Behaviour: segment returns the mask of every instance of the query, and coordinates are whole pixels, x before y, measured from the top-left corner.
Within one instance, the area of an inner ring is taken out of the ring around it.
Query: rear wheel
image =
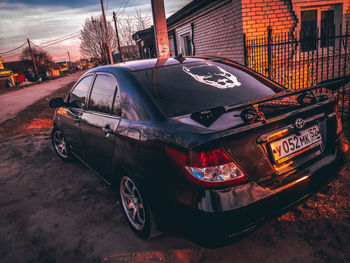
[[[60,158],[64,160],[68,160],[71,159],[71,156],[65,140],[64,134],[58,128],[54,128],[52,131],[51,136],[51,141],[54,149],[56,153]]]
[[[128,224],[135,233],[140,237],[144,239],[151,238],[156,236],[160,233],[156,229],[152,215],[148,205],[142,193],[141,189],[133,178],[127,176],[123,176],[120,181],[119,186],[119,191],[121,204],[123,212]]]

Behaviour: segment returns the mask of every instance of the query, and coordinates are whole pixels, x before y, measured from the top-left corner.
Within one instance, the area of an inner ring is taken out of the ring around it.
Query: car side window
[[[85,102],[86,97],[88,93],[89,87],[93,77],[93,75],[91,75],[84,78],[78,83],[70,94],[68,103],[74,108],[82,108]]]
[[[112,112],[112,108],[114,96],[117,86],[117,82],[115,78],[111,76],[103,74],[98,74],[96,77],[92,90],[90,97],[89,104],[89,110],[91,110],[106,113],[110,113]]]

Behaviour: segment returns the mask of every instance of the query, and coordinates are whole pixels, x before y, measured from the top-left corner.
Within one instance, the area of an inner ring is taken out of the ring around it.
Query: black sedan
[[[303,200],[324,187],[341,172],[345,165],[345,156],[350,146],[343,134],[335,100],[331,95],[311,89],[291,92],[266,78],[233,61],[217,58],[183,58],[151,59],[94,68],[86,73],[78,80],[65,99],[57,98],[50,102],[51,107],[55,107],[52,135],[52,144],[59,157],[65,159],[77,158],[110,185],[117,189],[124,214],[132,230],[141,237],[148,238],[155,230],[179,229],[193,236],[213,240],[235,236],[253,228],[260,222],[278,214]]]

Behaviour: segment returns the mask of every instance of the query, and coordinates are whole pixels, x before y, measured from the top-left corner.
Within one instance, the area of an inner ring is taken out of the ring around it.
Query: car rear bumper
[[[276,216],[309,197],[329,184],[344,169],[346,162],[346,154],[350,146],[346,139],[342,134],[337,142],[335,153],[332,155],[328,155],[299,171],[299,179],[284,186],[276,189],[271,190],[262,188],[254,182],[250,182],[234,188],[221,190],[196,189],[192,189],[192,193],[188,193],[189,189],[181,191],[177,191],[177,202],[176,207],[172,207],[172,212],[166,213],[171,216],[170,220],[177,226],[189,233],[208,239],[215,239],[235,236],[237,233],[241,233],[255,226],[266,219]]]

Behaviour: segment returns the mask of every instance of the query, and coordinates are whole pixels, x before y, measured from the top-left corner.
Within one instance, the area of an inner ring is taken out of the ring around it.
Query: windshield
[[[232,105],[242,103],[250,100],[272,95],[279,91],[271,88],[260,82],[251,75],[236,68],[231,65],[220,62],[206,61],[149,69],[132,72],[140,84],[161,110],[166,113],[168,117],[172,117],[184,115],[199,111],[216,107]]]

